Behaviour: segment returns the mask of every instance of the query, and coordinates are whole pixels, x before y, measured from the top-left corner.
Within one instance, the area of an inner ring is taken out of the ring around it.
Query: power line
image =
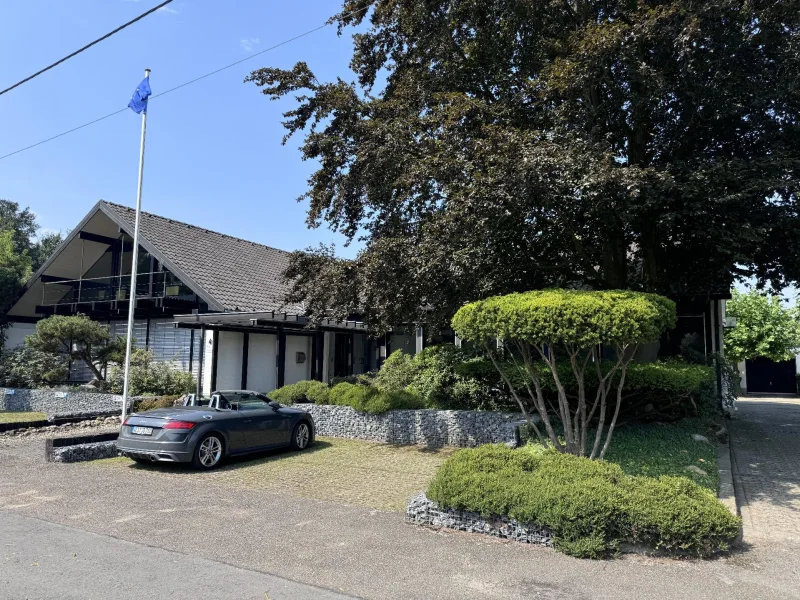
[[[88,49],[100,42],[112,36],[122,30],[172,2],[174,0],[166,0],[159,5],[149,10],[135,18],[85,46],[63,58],[28,77],[1,91],[0,96],[27,82]]]
[[[225,70],[270,51],[312,34],[331,25],[334,21],[330,20],[323,24],[293,37],[280,42],[270,47],[210,72],[176,86],[160,93],[152,95],[148,101],[167,94]],[[41,141],[14,151],[0,157],[1,160],[51,141],[78,130],[87,127],[128,110],[127,105],[126,107],[63,132]],[[340,19],[355,15],[368,9],[369,5],[360,9],[340,15]]]

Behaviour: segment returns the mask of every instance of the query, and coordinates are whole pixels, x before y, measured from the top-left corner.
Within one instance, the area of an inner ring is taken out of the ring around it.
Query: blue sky
[[[143,202],[144,210],[290,251],[334,240],[345,257],[355,252],[341,248],[342,239],[323,227],[309,231],[305,224],[306,203],[296,203],[315,164],[301,161],[299,137],[282,146],[281,113],[295,104],[289,99],[271,103],[254,85],[242,83],[249,71],[265,66],[289,68],[300,60],[306,61],[320,79],[354,79],[348,65],[352,50],[351,31],[339,38],[334,25],[151,102],[149,109]],[[275,0],[175,0],[172,4],[52,70],[0,97],[0,156],[124,107],[147,67],[152,69],[151,86],[156,94],[322,24],[342,6],[338,0],[279,1]],[[138,164],[140,120],[133,112],[126,112],[0,162],[0,196],[34,209],[43,228],[57,230],[73,228],[99,198],[134,206]],[[160,0],[29,0],[25,2],[3,2],[0,8],[0,56],[6,56],[0,80],[0,90],[62,57],[157,4]]]

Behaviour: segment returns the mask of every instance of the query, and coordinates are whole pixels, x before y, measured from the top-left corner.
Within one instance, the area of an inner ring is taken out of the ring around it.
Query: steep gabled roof
[[[281,276],[288,265],[289,253],[284,251],[148,213],[142,211],[140,227],[140,243],[186,284],[207,301],[211,310],[236,311],[277,311],[303,314],[303,306],[284,305],[283,300],[288,289]],[[96,207],[114,220],[128,235],[133,236],[135,221],[135,209],[101,200]]]

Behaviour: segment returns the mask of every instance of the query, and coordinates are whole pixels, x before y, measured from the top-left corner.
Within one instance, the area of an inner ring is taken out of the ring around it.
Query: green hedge
[[[299,402],[310,402],[320,405],[328,404],[333,405],[350,406],[356,410],[373,414],[378,414],[397,409],[414,409],[425,408],[425,401],[417,395],[403,390],[392,391],[382,390],[374,386],[342,382],[332,387],[328,387],[325,383],[317,381],[302,381],[282,387],[267,394],[270,398],[282,404],[290,405]]]
[[[591,460],[533,446],[514,451],[499,444],[458,451],[440,467],[428,490],[428,497],[445,507],[476,512],[485,516],[500,515],[546,527],[553,532],[556,548],[566,553],[582,557],[600,557],[616,550],[621,542],[645,544],[662,550],[684,552],[704,556],[728,549],[739,528],[739,520],[708,491],[682,477],[636,477],[627,475],[616,465],[603,461]]]
[[[690,416],[707,416],[716,411],[715,372],[713,367],[674,360],[653,363],[631,363],[628,368],[625,382],[621,412],[622,418],[653,419],[675,419]],[[486,359],[474,359],[456,367],[464,377],[473,378],[505,393],[496,397],[495,403],[508,410],[518,410],[515,403],[492,363]],[[577,383],[570,364],[561,360],[557,367],[559,377],[571,398],[577,398]],[[511,360],[503,364],[505,373],[524,397],[528,397],[524,386],[530,379],[518,370]],[[543,391],[551,400],[555,400],[556,389],[553,377],[546,365],[537,362],[537,373],[542,383]],[[588,398],[593,401],[597,386],[596,370],[587,369],[585,380]],[[603,363],[601,368],[604,374],[611,368],[611,363]]]
[[[133,406],[133,412],[141,412],[161,408],[169,408],[175,406],[175,401],[182,397],[181,395],[168,395],[166,396],[147,398],[142,398],[134,401]]]
[[[390,410],[409,409],[418,409],[425,408],[424,400],[415,394],[404,390],[388,391],[382,390],[373,386],[359,385],[343,382],[330,389],[328,402],[333,405],[349,406],[359,411],[374,414],[381,414]]]
[[[268,394],[271,399],[285,405],[289,405],[302,402],[308,402],[318,404],[327,404],[330,387],[321,381],[305,380],[296,383],[287,385],[273,391]]]

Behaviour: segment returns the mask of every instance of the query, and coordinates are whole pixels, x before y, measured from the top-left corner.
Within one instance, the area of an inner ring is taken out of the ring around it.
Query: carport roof
[[[284,311],[303,314],[304,308],[300,305],[284,305],[283,299],[289,289],[281,275],[288,265],[290,253],[277,249],[142,211],[140,235],[143,246],[152,246],[151,252],[179,276],[183,275],[190,286],[194,283],[199,294],[209,296],[218,311]],[[97,206],[132,236],[135,220],[135,209],[102,200]]]
[[[251,312],[206,313],[202,314],[178,315],[174,317],[174,324],[180,328],[196,328],[207,327],[212,329],[219,328],[224,329],[228,328],[251,329],[274,329],[280,327],[291,329],[305,329],[309,324],[309,320],[303,315],[280,311],[255,311]],[[343,321],[332,319],[323,319],[319,326],[320,330],[353,330],[368,331],[365,323],[353,320]]]

